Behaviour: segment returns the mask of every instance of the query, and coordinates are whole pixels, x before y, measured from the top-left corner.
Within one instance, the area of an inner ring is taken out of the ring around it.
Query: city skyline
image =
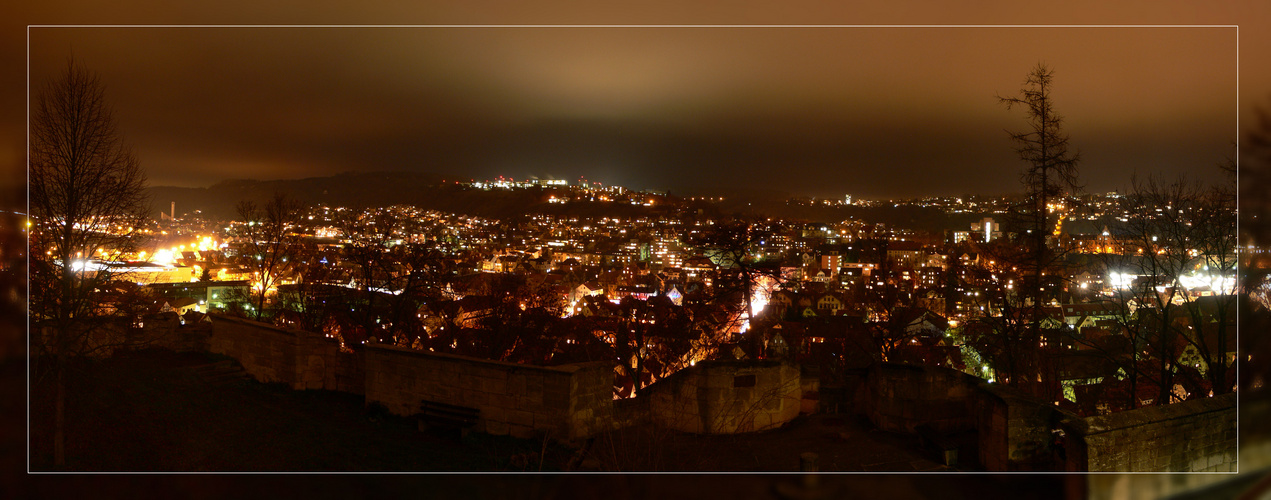
[[[1075,147],[1082,152],[1081,176],[1091,193],[1125,188],[1134,174],[1205,178],[1233,152],[1236,136],[1234,28],[1041,28],[681,27],[141,28],[31,28],[31,79],[34,86],[65,66],[69,53],[76,62],[101,74],[123,131],[149,172],[150,185],[207,186],[223,180],[304,178],[353,171],[406,170],[480,179],[500,176],[576,179],[581,176],[636,188],[682,192],[775,190],[799,195],[885,197],[1010,193],[1017,189],[1020,164],[1006,131],[1025,128],[1023,113],[1000,106],[996,97],[1016,95],[1028,71],[1041,61],[1056,70],[1055,100]]]

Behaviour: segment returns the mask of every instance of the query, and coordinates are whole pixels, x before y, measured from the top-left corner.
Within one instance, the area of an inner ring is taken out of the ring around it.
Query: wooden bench
[[[426,400],[421,400],[418,425],[421,430],[438,429],[457,430],[460,437],[465,436],[470,428],[477,423],[479,416],[479,409]]]
[[[958,450],[959,446],[956,440],[950,436],[936,431],[930,424],[923,424],[916,427],[915,429],[921,438],[924,444],[934,447],[941,452],[945,466],[956,467],[958,462]]]

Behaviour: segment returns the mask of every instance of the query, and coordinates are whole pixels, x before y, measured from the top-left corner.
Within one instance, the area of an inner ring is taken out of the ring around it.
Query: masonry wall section
[[[676,373],[643,389],[637,397],[647,399],[648,420],[656,424],[681,431],[705,434],[730,434],[776,428],[797,417],[800,412],[802,396],[799,366],[775,361],[706,361]]]
[[[975,431],[980,465],[991,471],[1064,470],[1073,471],[1160,472],[1223,472],[1235,470],[1236,431],[1235,394],[1086,418],[1082,418],[998,384],[990,384],[978,378],[945,368],[883,364],[873,366],[859,392],[858,409],[881,429],[894,432],[914,433],[918,425],[928,424],[940,432]]]
[[[895,432],[914,433],[917,426],[927,424],[941,432],[953,432],[975,428],[976,422],[972,404],[979,380],[969,375],[952,370],[888,363],[880,363],[872,367],[866,379],[864,388],[860,393],[864,411],[879,429]]]
[[[1051,440],[1051,431],[1064,414],[1051,406],[1020,395],[1009,388],[948,368],[881,363],[871,367],[858,394],[857,406],[881,430],[914,434],[919,425],[928,425],[938,433],[949,434],[975,432],[976,456],[986,470],[1045,470],[1058,468]]]
[[[337,340],[306,331],[282,328],[241,318],[217,315],[213,317],[213,327],[207,341],[208,351],[236,358],[247,373],[261,382],[284,383],[295,389],[323,389],[362,394],[364,390],[364,361],[360,353],[341,352]]]
[[[405,416],[418,413],[421,399],[473,408],[481,411],[476,430],[491,434],[531,437],[545,434],[566,439],[585,437],[610,428],[613,420],[611,367],[604,363],[590,363],[548,367],[514,364],[451,355],[423,352],[381,345],[366,346],[365,381],[367,403],[381,403],[392,413]]]
[[[176,312],[167,312],[154,315],[146,318],[141,340],[145,345],[167,349],[179,352],[208,352],[208,341],[212,328],[212,322],[202,322],[187,324],[182,324]]]
[[[1084,445],[1073,459],[1073,470],[1133,472],[1234,472],[1237,466],[1236,455],[1236,393],[1216,397],[1198,399],[1165,406],[1155,406],[1078,420],[1066,420],[1065,426],[1071,438],[1080,439]]]

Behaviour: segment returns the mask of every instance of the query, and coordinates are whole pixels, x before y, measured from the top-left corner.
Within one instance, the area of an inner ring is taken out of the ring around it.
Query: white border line
[[[730,25],[708,24],[316,24],[123,24],[110,25],[89,24],[27,24],[27,217],[30,218],[30,33],[32,28],[456,28],[720,28],[728,29],[777,28],[1093,28],[1236,28],[1236,184],[1237,210],[1239,206],[1239,154],[1240,134],[1239,109],[1240,105],[1239,82],[1239,24],[1156,24],[1152,25],[1116,24],[880,24],[740,24]],[[384,471],[380,472],[334,471],[144,471],[127,472],[107,471],[32,471],[30,447],[31,393],[30,318],[27,314],[27,474],[50,475],[89,474],[115,475],[122,474],[164,475],[183,474],[217,475],[234,474],[262,475],[269,474],[327,475],[331,474],[444,475],[648,475],[660,474],[689,475],[721,474],[726,475],[799,475],[807,472],[767,471],[645,471],[611,472],[568,471],[546,472],[497,471]],[[1237,389],[1236,421],[1237,429],[1237,472],[1170,471],[1164,472],[1121,471],[954,471],[817,471],[815,475],[888,475],[893,474],[916,475],[1068,475],[1173,474],[1238,475],[1240,461],[1239,426],[1240,395]],[[27,300],[30,300],[30,229],[27,234]],[[1237,216],[1236,229],[1237,252],[1240,244],[1239,221]],[[1239,346],[1240,323],[1237,309],[1236,341]],[[1239,288],[1239,253],[1237,253],[1237,288]],[[1239,364],[1237,351],[1236,378],[1239,383]]]
[[[1240,250],[1241,239],[1239,210],[1240,202],[1239,164],[1240,158],[1240,91],[1239,64],[1240,60],[1239,47],[1239,25],[1235,27],[1236,51],[1235,65],[1236,75],[1235,130],[1235,195],[1236,204],[1235,253],[1235,281],[1233,285],[1233,291],[1236,295],[1236,308],[1235,312],[1236,320],[1236,359],[1233,365],[1235,373],[1236,413],[1236,448],[1235,452],[1236,462],[1236,471],[1238,475],[1241,463],[1240,436],[1240,403],[1241,393],[1239,389],[1240,377],[1240,332],[1241,328],[1240,313],[1241,306],[1240,291],[1242,287],[1241,256],[1248,253]]]
[[[27,367],[27,402],[26,423],[27,427],[26,440],[26,454],[27,472],[31,474],[31,412],[30,408],[31,396],[31,365],[32,361],[30,323],[31,278],[30,280],[31,249],[30,238],[32,226],[28,224],[26,228],[27,285],[26,289],[27,307],[26,343],[27,357],[26,363]],[[32,220],[30,205],[30,111],[31,95],[30,88],[31,84],[30,59],[31,42],[30,44],[31,29],[28,25],[26,32],[26,135],[26,175],[27,189],[26,212],[25,216],[28,222]]]
[[[971,24],[967,25],[945,24],[307,24],[288,25],[284,24],[129,24],[107,25],[85,24],[32,24],[27,28],[722,28],[726,29],[733,28],[1238,28],[1239,25],[1195,24],[1130,25],[1124,24],[1077,24],[1065,25],[1027,24]]]

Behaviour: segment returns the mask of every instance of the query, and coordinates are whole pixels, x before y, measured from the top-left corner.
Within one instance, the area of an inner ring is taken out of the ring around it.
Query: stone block
[[[560,409],[567,409],[570,404],[568,393],[559,391],[545,391],[543,395],[542,402],[543,406],[547,408]]]
[[[515,397],[507,394],[499,393],[486,393],[490,406],[508,409],[518,407],[517,402]]]
[[[481,390],[480,380],[474,377],[458,373],[447,373],[443,372],[438,382],[439,385],[465,390]]]
[[[480,407],[480,418],[492,421],[506,422],[508,421],[507,410],[500,407],[488,406]]]
[[[508,424],[508,434],[514,437],[524,439],[530,439],[536,437],[537,433],[533,427],[528,425],[524,425]]]
[[[520,398],[525,406],[535,408],[540,408],[544,406],[544,394],[542,388],[528,388]]]
[[[532,426],[537,429],[550,429],[564,425],[564,420],[559,414],[547,413],[533,412],[533,421]]]
[[[510,390],[507,379],[501,378],[482,378],[480,384],[479,389],[489,393],[498,394],[518,394]]]
[[[505,381],[515,375],[509,372],[509,369],[501,366],[490,366],[483,364],[478,366],[474,371],[476,375],[485,378],[500,379]]]
[[[504,381],[504,387],[507,392],[514,395],[519,395],[526,392],[526,377],[522,374],[511,374],[501,381]],[[497,382],[501,379],[491,377],[491,380]]]
[[[534,422],[534,416],[532,412],[516,409],[508,410],[506,420],[511,424],[516,425],[533,426]]]
[[[770,428],[780,423],[774,419],[774,415],[772,413],[764,412],[759,412],[754,415],[754,428],[757,430]]]
[[[485,427],[485,432],[492,435],[509,435],[509,426],[506,422],[494,420],[486,420]]]
[[[548,393],[557,392],[568,394],[570,389],[570,377],[556,374],[551,374],[544,377],[543,382],[543,390]]]
[[[446,371],[444,370],[440,372],[437,382],[440,384],[452,386],[459,386],[461,382],[461,378],[457,372],[453,371]]]

